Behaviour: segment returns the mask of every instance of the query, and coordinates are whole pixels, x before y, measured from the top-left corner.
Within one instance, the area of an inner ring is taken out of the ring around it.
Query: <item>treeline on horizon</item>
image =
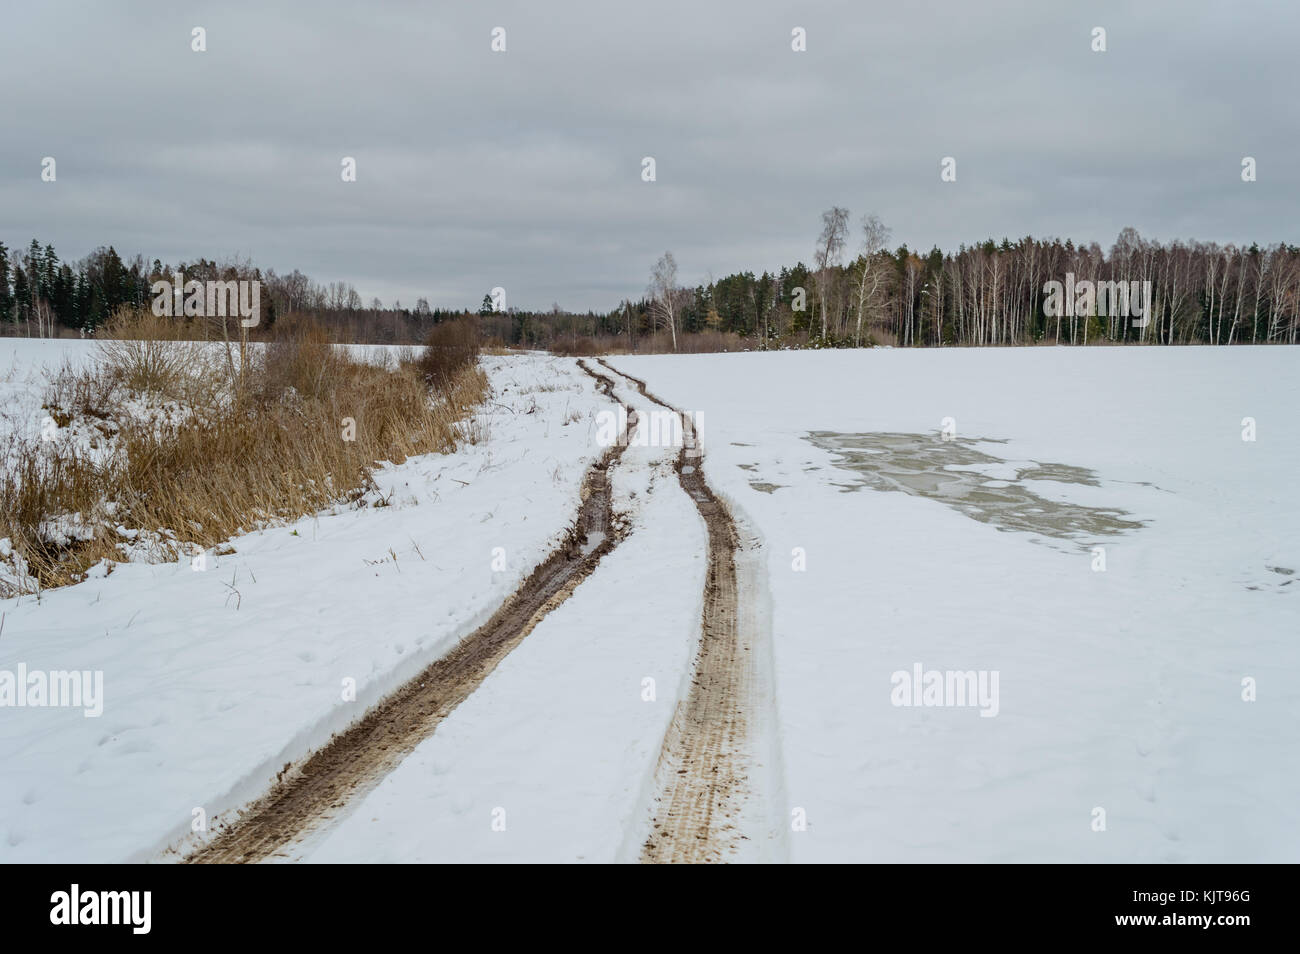
[[[713,351],[889,345],[907,347],[1056,344],[1179,344],[1296,343],[1300,334],[1300,246],[1285,244],[1238,246],[1196,241],[1159,243],[1125,228],[1110,249],[1053,239],[988,240],[950,252],[886,248],[889,232],[875,216],[864,216],[856,244],[844,208],[827,210],[812,261],[757,274],[747,271],[686,288],[676,282],[676,262],[668,252],[654,265],[646,293],[607,312],[495,310],[487,293],[478,309],[433,307],[422,297],[411,307],[363,301],[356,289],[342,281],[319,285],[297,270],[283,275],[245,261],[146,262],[140,254],[125,262],[112,247],[99,248],[78,262],[61,262],[53,246],[33,240],[21,254],[0,243],[0,335],[91,336],[120,308],[150,308],[152,283],[182,273],[187,281],[252,279],[262,282],[262,318],[253,338],[270,333],[279,317],[309,314],[343,342],[417,345],[443,320],[475,315],[485,342],[575,353],[610,351]],[[1077,282],[1150,282],[1150,318],[1144,327],[1120,314],[1048,314],[1046,283],[1065,281],[1068,273]]]

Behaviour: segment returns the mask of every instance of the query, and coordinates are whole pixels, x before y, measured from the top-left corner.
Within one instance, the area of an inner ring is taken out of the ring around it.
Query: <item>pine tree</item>
[[[59,261],[52,244],[46,244],[42,262],[42,287],[47,298],[52,296],[56,275],[58,271]]]
[[[14,320],[14,307],[15,303],[10,284],[10,266],[7,247],[0,241],[0,323]]]
[[[55,313],[60,321],[67,326],[75,328],[81,327],[75,312],[75,279],[73,271],[67,264],[62,264],[55,278],[53,290],[51,298]]]
[[[75,282],[74,296],[74,319],[78,327],[94,329],[90,319],[91,295],[91,285],[84,270],[78,272]]]
[[[43,293],[41,283],[43,271],[43,253],[38,241],[34,237],[30,243],[27,258],[29,292],[30,296],[30,303],[34,306]]]
[[[14,290],[15,320],[26,320],[30,318],[31,310],[31,297],[27,275],[23,268],[19,266],[14,269]]]

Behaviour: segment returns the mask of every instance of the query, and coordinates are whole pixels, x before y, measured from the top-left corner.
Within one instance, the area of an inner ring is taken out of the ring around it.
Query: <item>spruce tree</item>
[[[48,243],[45,247],[42,263],[42,287],[45,291],[45,296],[48,298],[52,296],[59,264],[59,260],[52,245]]]
[[[43,253],[38,241],[33,237],[29,246],[27,259],[29,294],[29,303],[34,306],[42,295]]]
[[[14,269],[14,292],[15,320],[26,320],[30,318],[31,302],[31,296],[26,272],[19,266]]]
[[[14,320],[14,306],[15,302],[10,283],[10,267],[7,247],[0,241],[0,322],[6,322]]]

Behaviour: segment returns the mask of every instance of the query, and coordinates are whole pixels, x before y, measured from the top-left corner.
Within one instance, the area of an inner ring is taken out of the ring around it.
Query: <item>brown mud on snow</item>
[[[642,849],[641,862],[722,862],[735,855],[748,837],[740,828],[740,814],[752,791],[748,710],[752,703],[755,665],[751,634],[740,632],[736,558],[739,538],[733,517],[705,482],[690,415],[682,414],[684,441],[675,466],[681,484],[703,517],[708,532],[708,563],[699,646],[692,673],[690,692],[678,704],[661,750],[656,776],[657,796],[651,832]],[[633,383],[644,397],[668,409],[676,410],[649,392],[644,382],[600,362]]]
[[[621,440],[588,469],[581,490],[580,514],[568,535],[487,622],[451,650],[296,767],[287,766],[270,790],[246,807],[228,827],[221,828],[184,860],[189,863],[249,863],[272,857],[308,833],[319,829],[380,782],[464,700],[548,613],[560,605],[622,539],[623,530],[613,511],[608,471],[621,455],[626,442]],[[578,361],[604,394],[613,397],[613,380]]]

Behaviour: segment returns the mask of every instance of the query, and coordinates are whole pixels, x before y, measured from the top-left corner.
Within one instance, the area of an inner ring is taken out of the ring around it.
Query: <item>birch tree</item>
[[[818,269],[818,287],[821,306],[821,336],[824,340],[827,335],[827,301],[834,270],[839,264],[847,236],[849,211],[836,205],[822,214],[823,227],[815,252],[815,263]]]
[[[890,231],[875,214],[868,214],[862,218],[863,244],[857,281],[855,346],[860,346],[864,318],[870,313],[874,315],[879,307],[881,294],[888,276],[888,266],[880,261],[879,257],[886,247],[890,236]]]
[[[652,314],[655,327],[666,325],[670,331],[673,350],[677,351],[677,338],[676,334],[678,289],[677,284],[677,265],[671,252],[667,250],[654,266],[648,291],[652,304]]]

